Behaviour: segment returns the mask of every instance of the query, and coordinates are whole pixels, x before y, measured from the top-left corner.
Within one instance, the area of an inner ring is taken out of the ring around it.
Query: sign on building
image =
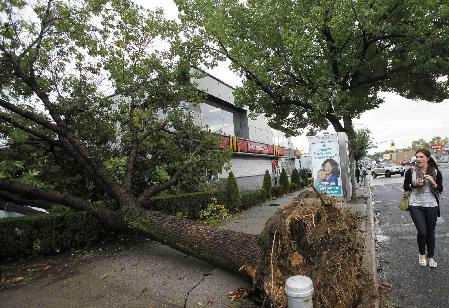
[[[333,196],[343,196],[342,172],[340,156],[340,150],[338,138],[337,134],[325,134],[327,135],[311,136],[309,138],[309,150],[312,162],[312,175],[314,180],[314,184],[318,191]]]

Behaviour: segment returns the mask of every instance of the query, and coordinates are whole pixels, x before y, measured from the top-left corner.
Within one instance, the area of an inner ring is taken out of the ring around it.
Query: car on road
[[[411,161],[409,160],[402,160],[401,163],[402,166],[406,166],[411,165]]]
[[[395,165],[386,163],[381,163],[383,164],[377,164],[371,168],[371,175],[375,178],[380,175],[384,175],[386,177],[391,177],[392,175],[399,174],[403,177],[405,173],[405,169],[403,166],[399,165]]]

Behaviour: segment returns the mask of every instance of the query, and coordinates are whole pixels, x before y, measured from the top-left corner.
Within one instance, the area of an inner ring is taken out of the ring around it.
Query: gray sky
[[[409,146],[413,140],[422,139],[429,140],[434,136],[449,137],[449,100],[439,103],[431,103],[423,101],[414,101],[403,98],[393,93],[381,93],[386,101],[379,108],[365,112],[360,118],[354,120],[355,128],[367,128],[371,130],[374,141],[378,147],[375,151],[382,151],[390,148],[390,143],[392,139],[395,143],[397,148]],[[172,0],[133,0],[137,3],[149,9],[154,9],[159,6],[164,9],[167,18],[172,19],[176,18],[178,12],[176,6]],[[226,63],[221,63],[218,67],[207,71],[219,79],[233,86],[237,86],[241,84],[237,76],[230,71]],[[307,137],[304,136],[292,137],[294,146],[308,153],[308,146]]]

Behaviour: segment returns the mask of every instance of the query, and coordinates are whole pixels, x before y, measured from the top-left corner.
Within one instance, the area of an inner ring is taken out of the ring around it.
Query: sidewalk
[[[37,279],[25,285],[0,291],[0,302],[3,307],[168,307],[228,307],[231,301],[228,297],[228,293],[239,288],[251,288],[250,283],[238,276],[172,249],[164,245],[149,240],[124,249],[117,249],[113,251],[93,251],[89,258],[81,258],[80,262],[67,264],[67,269],[58,274]],[[266,220],[298,194],[294,193],[249,209],[225,224],[222,228],[235,231],[258,234],[263,230]],[[358,188],[359,194],[368,196],[367,202],[363,199],[348,205],[351,210],[369,216],[371,212],[370,208],[370,191],[366,188]],[[371,235],[371,226],[368,221],[366,226],[360,226],[364,231],[368,230],[367,243],[374,239]],[[367,267],[371,266],[374,250],[368,250],[368,260]],[[282,206],[269,206],[274,203],[280,203]]]
[[[98,250],[84,253],[85,255],[79,257],[77,262],[68,261],[62,271],[30,282],[26,285],[0,291],[0,302],[2,307],[139,307],[229,307],[228,293],[239,288],[247,288],[252,287],[249,282],[240,277],[156,242],[149,240],[126,248],[117,248],[112,251]],[[273,203],[287,204],[298,193],[294,193],[249,209],[225,224],[223,228],[236,231],[259,234],[262,230],[266,221],[281,206],[269,206]]]

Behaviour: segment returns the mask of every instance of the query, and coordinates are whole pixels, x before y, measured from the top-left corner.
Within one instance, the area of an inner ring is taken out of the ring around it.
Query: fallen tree
[[[352,284],[361,279],[360,260],[361,247],[354,235],[356,231],[353,218],[329,199],[304,196],[270,219],[263,237],[212,228],[192,221],[142,209],[147,200],[165,190],[187,188],[211,174],[219,172],[229,157],[225,151],[218,151],[218,139],[202,128],[195,126],[187,105],[179,102],[200,102],[202,98],[191,81],[190,66],[204,60],[195,57],[195,42],[180,42],[176,24],[162,20],[161,13],[144,11],[130,1],[50,1],[30,5],[20,2],[11,2],[1,8],[0,14],[5,17],[0,34],[0,132],[3,142],[0,151],[2,166],[0,181],[0,198],[5,202],[19,205],[38,204],[45,208],[56,204],[93,214],[108,228],[116,230],[133,230],[147,234],[159,242],[227,269],[245,275],[260,289],[266,305],[285,306],[285,296],[281,295],[284,277],[297,273],[305,273],[315,279],[317,290],[315,297],[317,305],[353,306],[360,298],[360,289]],[[156,51],[153,42],[165,39],[171,48]],[[351,286],[345,295],[340,292],[348,282]],[[347,280],[337,280],[334,275],[344,275]]]

